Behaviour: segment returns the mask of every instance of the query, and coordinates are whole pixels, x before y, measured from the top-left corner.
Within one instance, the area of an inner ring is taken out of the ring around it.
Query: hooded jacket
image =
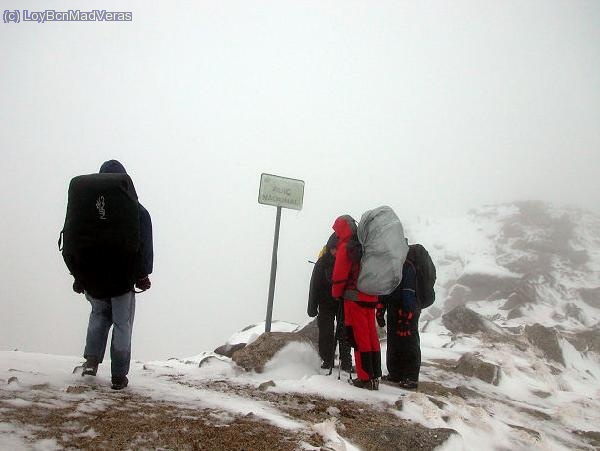
[[[354,301],[373,303],[374,308],[379,298],[375,296],[360,292],[356,287],[360,268],[360,263],[352,261],[349,256],[347,247],[350,240],[357,231],[356,222],[350,215],[345,215],[337,218],[333,225],[333,229],[338,239],[337,251],[332,278],[332,296],[335,298],[342,298]]]
[[[140,249],[136,273],[137,280],[144,278],[153,272],[153,250],[152,227],[151,218],[149,212],[139,203],[140,223]],[[102,164],[99,173],[116,173],[127,174],[124,167],[118,160],[108,160]]]

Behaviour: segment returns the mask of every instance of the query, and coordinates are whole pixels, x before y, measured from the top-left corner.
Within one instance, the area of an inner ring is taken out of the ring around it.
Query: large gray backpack
[[[357,285],[358,290],[364,293],[372,295],[388,295],[398,287],[402,279],[402,270],[409,248],[405,238],[402,224],[397,216],[389,206],[382,206],[364,213],[358,225],[357,235],[362,247],[362,254],[360,260],[360,270]]]

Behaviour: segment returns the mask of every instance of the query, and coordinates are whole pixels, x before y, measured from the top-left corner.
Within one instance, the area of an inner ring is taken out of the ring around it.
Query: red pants
[[[360,380],[369,380],[375,378],[381,377],[381,360],[380,345],[377,333],[375,315],[375,308],[361,306],[354,301],[344,300],[344,307],[346,334],[347,339],[354,348],[355,359],[357,375]]]

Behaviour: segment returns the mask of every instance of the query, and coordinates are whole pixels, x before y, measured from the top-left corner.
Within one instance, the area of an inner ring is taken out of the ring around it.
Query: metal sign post
[[[289,208],[298,210],[302,210],[304,189],[304,181],[300,180],[287,178],[263,173],[261,177],[258,202],[267,205],[276,206],[277,208],[273,247],[267,309],[265,325],[265,332],[271,332],[271,327],[272,315],[276,276],[277,262],[277,256],[282,208]]]

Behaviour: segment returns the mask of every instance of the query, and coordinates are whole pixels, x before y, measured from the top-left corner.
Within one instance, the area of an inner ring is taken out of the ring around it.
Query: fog
[[[483,204],[529,199],[580,206],[598,212],[600,185],[600,3],[596,1],[281,1],[51,2],[55,10],[103,8],[134,13],[131,23],[0,23],[1,254],[0,263],[0,348],[77,355],[83,351],[89,304],[71,290],[72,281],[56,245],[65,218],[68,182],[76,175],[97,172],[103,161],[115,158],[124,164],[153,220],[155,257],[151,291],[138,295],[132,357],[145,359],[192,355],[215,347],[244,326],[264,320],[276,208],[257,204],[260,174],[264,172],[305,180],[304,210],[283,210],[273,319],[304,322],[311,264],[330,233],[333,221],[341,213],[358,217],[367,209],[390,204],[401,218],[451,216]],[[41,2],[4,0],[3,8],[41,10]]]

